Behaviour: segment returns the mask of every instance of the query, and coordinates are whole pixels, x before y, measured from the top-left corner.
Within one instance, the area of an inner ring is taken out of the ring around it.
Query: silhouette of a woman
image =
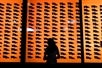
[[[58,48],[55,43],[53,39],[51,38],[49,38],[47,44],[48,42],[48,46],[45,50],[44,55],[44,60],[48,60],[45,62],[48,64],[56,64],[57,63],[57,59],[61,57],[60,56]]]

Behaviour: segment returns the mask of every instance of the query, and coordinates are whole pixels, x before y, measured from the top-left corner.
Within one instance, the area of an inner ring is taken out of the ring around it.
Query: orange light
[[[59,61],[57,62],[64,63],[80,63],[81,61],[81,52],[80,45],[81,47],[80,38],[80,25],[77,25],[81,23],[79,22],[78,22],[80,17],[79,16],[79,1],[77,0],[54,0],[56,1],[48,0],[28,0],[28,5],[27,22],[27,35],[26,40],[27,38],[26,47],[26,62],[46,62],[43,60],[44,52],[45,47],[46,49],[47,43],[47,38],[53,37],[55,40],[56,44],[58,47],[60,52],[61,58],[57,60]]]
[[[22,7],[21,9],[22,4],[22,0],[0,0],[0,62],[20,62],[20,49],[21,41],[20,43],[21,39],[20,40],[21,36],[21,31],[19,30],[21,30],[20,26],[21,28],[21,15],[22,17],[21,13]]]

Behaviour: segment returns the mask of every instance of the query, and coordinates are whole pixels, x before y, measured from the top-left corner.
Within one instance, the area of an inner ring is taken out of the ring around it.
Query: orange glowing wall
[[[21,9],[22,4],[22,0],[0,0],[0,62],[20,62],[20,49],[21,41],[20,43],[21,39],[20,40],[21,36],[21,22],[22,24],[21,20],[21,16],[22,16],[21,12],[22,8]]]
[[[83,35],[84,43],[84,59],[85,63],[95,63],[93,62],[98,63],[102,63],[102,0],[93,0],[95,1],[91,0],[82,0],[82,12],[83,26],[83,33],[84,37]]]
[[[46,62],[43,59],[44,54],[44,50],[47,46],[47,38],[49,38],[53,37],[59,49],[61,57],[62,58],[58,59],[58,62],[63,63],[81,63],[81,48],[80,31],[80,17],[79,4],[79,0],[28,0],[27,15],[27,27],[26,48],[26,62]]]

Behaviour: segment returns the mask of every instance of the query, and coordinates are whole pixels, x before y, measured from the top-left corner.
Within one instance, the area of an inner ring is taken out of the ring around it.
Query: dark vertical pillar
[[[21,40],[21,63],[25,63],[26,50],[26,29],[27,17],[27,0],[23,0],[22,7],[22,33],[21,37],[22,35]]]
[[[83,40],[84,42],[83,37],[83,23],[82,10],[82,0],[79,0],[79,4],[80,12],[80,24],[81,30],[80,28],[81,33],[80,31],[81,35],[81,62],[83,65],[84,61],[84,45]]]

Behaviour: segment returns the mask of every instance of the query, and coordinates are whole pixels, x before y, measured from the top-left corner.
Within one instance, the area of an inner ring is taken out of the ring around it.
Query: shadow
[[[55,43],[53,38],[49,38],[47,42],[48,45],[46,49],[45,50],[43,59],[46,60],[46,64],[56,64],[57,63],[57,59],[61,57],[60,56],[58,48]]]

